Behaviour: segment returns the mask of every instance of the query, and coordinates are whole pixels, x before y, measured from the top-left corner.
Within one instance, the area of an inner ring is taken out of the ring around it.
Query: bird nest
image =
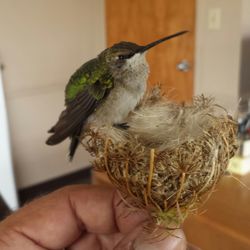
[[[178,227],[184,220],[188,214],[195,211],[209,197],[218,181],[225,173],[230,159],[235,153],[237,149],[237,141],[236,132],[237,124],[227,112],[210,98],[202,96],[196,97],[191,104],[182,105],[169,102],[159,94],[159,89],[156,88],[147,95],[139,106],[129,116],[126,123],[130,126],[126,131],[112,127],[92,128],[85,132],[83,136],[83,143],[86,149],[95,157],[94,164],[94,170],[106,172],[110,180],[119,190],[127,204],[134,208],[145,209],[149,212],[153,220],[153,224],[170,230]]]

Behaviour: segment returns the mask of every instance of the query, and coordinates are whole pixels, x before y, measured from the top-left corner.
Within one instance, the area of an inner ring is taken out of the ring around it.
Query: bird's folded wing
[[[90,94],[88,89],[87,89],[81,93],[79,93],[75,99],[67,103],[67,107],[61,114],[58,121],[49,131],[49,132],[54,134],[47,139],[46,144],[51,145],[57,144],[73,134],[76,129],[80,126],[83,126],[88,117],[92,114],[97,107],[101,100],[98,100]]]

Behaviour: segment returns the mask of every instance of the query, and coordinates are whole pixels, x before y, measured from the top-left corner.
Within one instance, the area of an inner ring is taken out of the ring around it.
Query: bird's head
[[[165,41],[175,37],[183,34],[188,31],[182,31],[172,35],[164,37],[148,44],[143,46],[131,42],[127,42],[123,41],[115,44],[111,47],[103,51],[99,56],[109,67],[114,74],[117,75],[121,74],[125,72],[134,72],[138,70],[143,67],[143,65],[147,66],[145,59],[145,55],[148,50]]]

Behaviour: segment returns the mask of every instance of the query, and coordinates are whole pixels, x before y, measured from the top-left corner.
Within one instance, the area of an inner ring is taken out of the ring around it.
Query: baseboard
[[[2,198],[0,194],[0,221],[6,217],[10,212],[10,210],[3,199]]]
[[[91,182],[91,167],[88,167],[70,174],[47,181],[42,183],[25,188],[21,189],[18,191],[20,203],[22,205],[27,202],[34,199],[35,198],[51,192],[66,185],[79,184],[81,183],[86,184]]]

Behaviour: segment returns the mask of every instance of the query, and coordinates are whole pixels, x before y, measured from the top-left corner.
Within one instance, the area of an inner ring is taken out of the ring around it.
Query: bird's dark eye
[[[119,60],[123,60],[131,58],[134,54],[135,53],[129,53],[131,54],[122,55],[118,55],[118,58]]]
[[[118,58],[119,60],[123,60],[126,59],[125,55],[119,55]]]

